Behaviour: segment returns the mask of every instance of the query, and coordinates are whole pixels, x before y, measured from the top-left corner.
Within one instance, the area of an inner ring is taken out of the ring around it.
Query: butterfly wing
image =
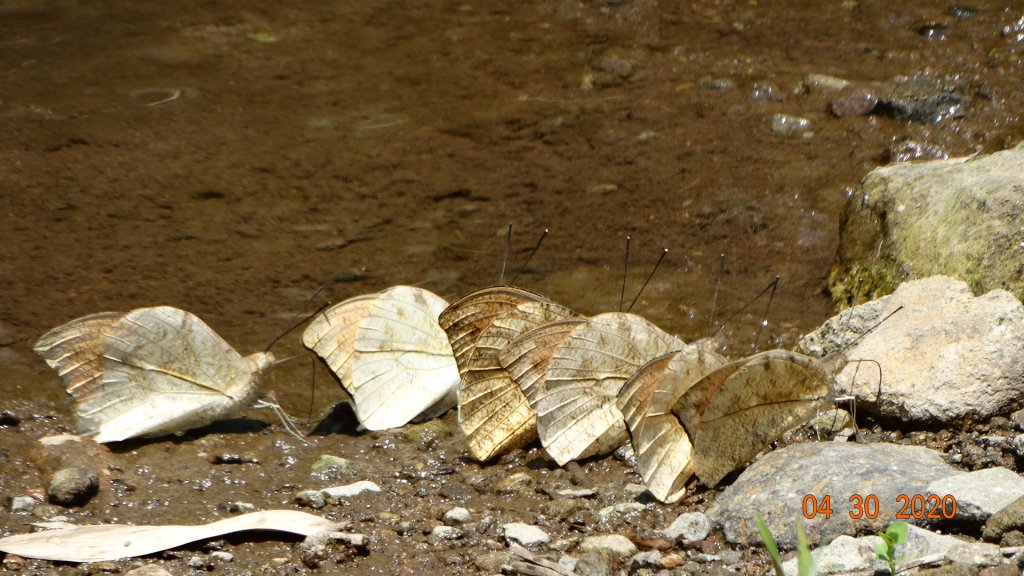
[[[303,344],[323,359],[338,378],[344,390],[351,396],[354,392],[350,371],[359,323],[367,315],[378,295],[368,294],[348,299],[328,308],[323,313],[316,315],[304,331],[302,338]]]
[[[459,374],[447,336],[438,324],[437,317],[449,305],[445,300],[428,291],[416,287],[397,286],[379,293],[359,323],[351,366],[352,393],[356,414],[363,426],[372,431],[402,426],[425,411],[443,412],[455,405]]]
[[[44,336],[36,346],[44,356],[62,357],[89,367],[88,373],[57,361],[66,386],[77,402],[76,414],[80,432],[95,436],[96,442],[108,442],[143,436],[157,436],[203,426],[248,406],[255,396],[259,374],[273,362],[269,354],[260,354],[244,359],[195,315],[170,307],[138,309],[116,318],[96,315],[73,321]]]
[[[472,457],[481,462],[525,445],[536,438],[535,417],[523,393],[500,362],[499,353],[518,336],[541,325],[575,315],[572,311],[535,294],[510,287],[497,287],[480,290],[457,301],[440,315],[439,323],[448,335],[461,376],[459,392],[459,423]]]
[[[674,405],[672,411],[686,430],[694,446],[693,466],[696,474],[705,485],[713,487],[726,475],[765,449],[787,431],[811,418],[829,396],[831,379],[818,361],[804,355],[782,350],[770,350],[726,365],[711,373],[687,389]]]
[[[685,484],[693,474],[693,445],[685,430],[671,410],[673,406],[682,394],[705,375],[725,363],[724,359],[714,352],[704,350],[698,345],[689,345],[679,351],[655,358],[639,369],[622,387],[617,402],[629,431],[639,471],[650,492],[661,502],[670,503],[678,501],[685,493]]]
[[[616,400],[624,382],[649,360],[684,346],[682,341],[667,334],[648,321],[637,315],[616,312],[598,315],[578,325],[564,341],[556,347],[547,366],[543,386],[533,398],[531,405],[537,415],[537,429],[542,443],[550,455],[562,466],[570,461],[610,452],[628,441],[628,433]]]

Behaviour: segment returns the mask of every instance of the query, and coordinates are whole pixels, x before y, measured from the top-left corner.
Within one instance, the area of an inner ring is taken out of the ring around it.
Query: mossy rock
[[[977,295],[998,288],[1006,289],[1020,299],[1024,296],[1024,227],[1020,223],[1024,213],[1024,143],[1012,149],[985,156],[915,163],[898,164],[875,169],[864,178],[857,193],[851,196],[841,219],[840,242],[829,278],[829,284],[834,300],[841,305],[867,301],[891,293],[903,281],[941,274],[963,280]]]

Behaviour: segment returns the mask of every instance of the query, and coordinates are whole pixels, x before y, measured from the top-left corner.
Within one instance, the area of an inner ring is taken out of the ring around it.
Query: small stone
[[[852,83],[845,79],[823,74],[808,74],[803,82],[808,87],[831,92],[838,91],[848,87]]]
[[[704,513],[698,512],[680,514],[672,523],[669,527],[660,532],[668,538],[673,539],[681,538],[686,542],[690,542],[704,540],[710,532],[711,526],[709,519]]]
[[[608,555],[614,557],[625,558],[636,554],[638,550],[635,544],[628,538],[619,534],[607,534],[586,537],[581,543],[579,549],[583,552],[596,552]]]
[[[25,570],[27,563],[23,557],[12,554],[6,554],[2,564],[4,569],[8,571],[17,572]]]
[[[443,517],[446,522],[457,525],[462,525],[471,522],[472,518],[470,513],[465,507],[456,507],[446,512]]]
[[[840,408],[833,408],[819,414],[804,427],[815,432],[825,437],[830,437],[853,425],[853,420],[849,412]]]
[[[590,552],[582,555],[576,562],[575,573],[579,576],[611,576],[612,572],[611,567],[605,555],[597,552]]]
[[[652,569],[661,567],[661,563],[663,556],[661,552],[654,550],[636,553],[626,563],[629,573],[633,573],[641,569]]]
[[[32,497],[23,495],[11,497],[10,512],[13,514],[31,514],[36,506],[36,502]]]
[[[833,98],[830,104],[830,109],[833,114],[838,117],[866,116],[872,113],[877,105],[878,99],[875,94],[863,88],[859,88],[850,91]]]
[[[158,565],[154,564],[148,564],[131,570],[125,573],[125,576],[172,576],[170,572]]]
[[[589,188],[589,193],[597,195],[607,195],[613,193],[617,191],[619,187],[615,184],[611,183],[607,183],[603,184],[598,184],[594,185]]]
[[[1012,446],[1015,454],[1019,456],[1024,457],[1024,434],[1018,434],[1014,436],[1012,442]]]
[[[89,469],[82,467],[70,467],[61,469],[54,473],[47,493],[51,502],[67,507],[83,505],[98,492],[99,482],[98,476]]]
[[[647,507],[643,504],[638,502],[627,502],[625,503],[620,503],[610,506],[602,508],[598,513],[598,520],[603,522],[614,516],[625,515],[641,511]]]
[[[463,537],[463,531],[451,526],[443,525],[432,528],[430,535],[433,540],[455,540]]]
[[[561,567],[566,569],[570,573],[576,572],[575,571],[577,563],[577,559],[567,554],[563,554],[563,555],[559,557],[558,564]]]
[[[596,491],[589,488],[576,488],[574,489],[566,489],[555,491],[556,494],[565,498],[591,498],[596,496]]]
[[[188,566],[193,569],[197,570],[206,571],[213,568],[212,564],[209,563],[209,559],[202,556],[194,555],[189,558],[187,562]]]
[[[338,500],[344,498],[348,498],[357,496],[365,492],[380,492],[381,488],[376,484],[370,481],[360,481],[355,483],[343,486],[328,487],[320,490],[325,496],[333,500]]]
[[[232,553],[224,551],[214,551],[209,554],[212,559],[222,562],[233,562],[234,556]]]
[[[532,492],[533,488],[536,483],[532,476],[524,472],[519,472],[511,475],[498,482],[495,488],[499,494],[511,494],[525,492]]]
[[[478,555],[474,557],[474,564],[481,573],[496,574],[500,573],[500,567],[510,561],[511,556],[508,552],[500,551],[492,551]]]
[[[503,527],[506,543],[514,541],[524,546],[546,543],[550,541],[550,536],[543,530],[539,527],[518,522],[504,524]]]
[[[324,480],[337,478],[344,475],[353,475],[357,473],[359,468],[357,464],[350,460],[336,456],[324,454],[319,457],[312,465],[310,469],[310,476],[315,478]]]
[[[242,514],[256,511],[257,507],[251,503],[240,501],[229,501],[224,504],[225,509],[230,513]]]
[[[742,552],[735,550],[723,550],[719,555],[720,559],[724,564],[729,565],[733,565],[739,563],[742,559]]]
[[[397,534],[403,535],[409,534],[415,532],[416,528],[415,523],[407,520],[399,522],[395,529]]]
[[[337,564],[345,563],[357,555],[366,555],[368,539],[363,534],[351,534],[339,532],[320,532],[308,536],[298,547],[300,561],[308,568],[315,569],[328,560],[332,560]]]
[[[322,509],[326,504],[326,499],[323,493],[319,490],[304,490],[294,494],[294,502],[299,505],[316,509]]]
[[[811,123],[808,119],[788,114],[776,113],[771,116],[771,129],[774,133],[787,136],[808,134],[811,127]]]

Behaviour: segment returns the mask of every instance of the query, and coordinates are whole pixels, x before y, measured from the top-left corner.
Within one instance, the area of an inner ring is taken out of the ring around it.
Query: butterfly
[[[590,456],[608,453],[629,441],[627,429],[616,402],[620,389],[627,379],[649,360],[685,346],[681,340],[664,332],[645,319],[635,314],[612,312],[586,319],[580,318],[551,323],[524,334],[508,345],[500,355],[500,361],[521,387],[537,417],[537,430],[542,444],[553,459],[560,465]]]
[[[257,353],[244,358],[195,315],[183,310],[164,306],[137,309],[127,313],[98,313],[74,320],[52,330],[40,338],[33,349],[60,375],[67,390],[76,403],[77,430],[101,443],[178,433],[230,417],[249,407],[255,399],[260,378],[275,361],[270,353]]]
[[[489,287],[472,293],[450,305],[437,320],[448,336],[461,377],[458,420],[471,456],[478,461],[484,461],[523,446],[537,438],[536,419],[523,392],[500,362],[498,356],[509,343],[524,332],[553,321],[575,316],[574,312],[539,295],[515,287]]]
[[[811,418],[831,393],[831,377],[823,362],[797,353],[781,350],[763,352],[730,363],[698,346],[690,346],[679,351],[656,358],[642,367],[621,389],[620,405],[628,428],[641,475],[652,494],[662,502],[675,502],[685,494],[685,482],[694,474],[707,486],[713,487],[725,476],[766,448],[784,433]]]
[[[420,416],[432,418],[455,406],[459,373],[447,336],[438,324],[438,315],[449,305],[444,299],[429,291],[417,287],[395,286],[378,293],[358,296],[334,305],[315,317],[303,333],[303,344],[324,359],[353,400],[354,410],[362,426],[370,431],[400,427]]]

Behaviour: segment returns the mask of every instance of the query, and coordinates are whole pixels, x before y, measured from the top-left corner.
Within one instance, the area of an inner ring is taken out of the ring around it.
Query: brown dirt
[[[325,281],[334,300],[402,283],[421,285],[451,299],[498,280],[506,223],[516,223],[512,268],[522,261],[544,227],[552,232],[518,284],[589,314],[618,306],[624,235],[633,236],[632,292],[664,246],[670,257],[634,310],[689,340],[707,333],[719,253],[728,256],[717,319],[740,307],[778,274],[783,278],[771,312],[773,344],[785,346],[832,314],[825,284],[846,191],[901,143],[916,142],[931,155],[1000,150],[1022,139],[1020,10],[994,2],[972,2],[973,14],[960,20],[929,2],[807,2],[766,5],[743,2],[386,2],[300,3],[218,1],[198,4],[11,0],[0,6],[0,247],[0,391],[0,405],[21,423],[0,428],[0,493],[23,494],[47,485],[50,464],[38,452],[36,438],[72,429],[71,410],[55,375],[30,350],[35,339],[48,329],[86,313],[167,304],[193,311],[245,354],[263,348]],[[424,446],[399,431],[378,434],[334,433],[301,447],[275,425],[256,431],[244,424],[178,439],[102,449],[94,461],[103,474],[100,496],[68,514],[74,521],[176,522],[223,517],[223,503],[242,499],[259,507],[290,506],[294,490],[320,485],[306,474],[318,454],[331,453],[366,462],[360,478],[377,481],[387,493],[328,509],[374,537],[369,556],[350,560],[353,573],[474,573],[473,559],[492,545],[493,532],[431,547],[422,531],[456,502],[484,515],[541,524],[557,538],[594,530],[646,534],[672,520],[678,507],[656,505],[620,524],[598,527],[591,516],[599,506],[628,499],[623,486],[639,479],[627,465],[610,458],[588,462],[583,470],[600,488],[599,502],[582,502],[581,525],[549,510],[543,493],[514,497],[495,494],[487,484],[511,471],[528,470],[546,487],[571,480],[534,449],[483,467],[467,461],[457,433]],[[965,117],[932,124],[909,123],[882,116],[834,118],[828,112],[829,93],[793,90],[810,73],[832,74],[866,84],[924,72],[957,83],[972,99]],[[220,573],[274,571],[270,558],[289,558],[281,571],[297,570],[290,543],[241,539],[228,546],[237,558]],[[310,402],[309,362],[301,357],[278,367],[268,382],[292,413],[306,413]],[[811,119],[813,137],[772,134],[767,118],[779,111]],[[415,522],[418,530],[401,537],[378,519],[387,509]],[[732,322],[737,350],[750,343],[757,313]],[[342,396],[321,378],[312,412],[320,414]],[[252,453],[259,464],[211,465],[205,454]],[[22,532],[27,518],[1,512],[0,534]],[[304,355],[294,334],[274,349],[281,357]],[[758,83],[774,85],[782,101],[751,98]],[[189,550],[165,560],[174,573],[184,573]],[[710,89],[716,78],[729,80],[732,89]]]

